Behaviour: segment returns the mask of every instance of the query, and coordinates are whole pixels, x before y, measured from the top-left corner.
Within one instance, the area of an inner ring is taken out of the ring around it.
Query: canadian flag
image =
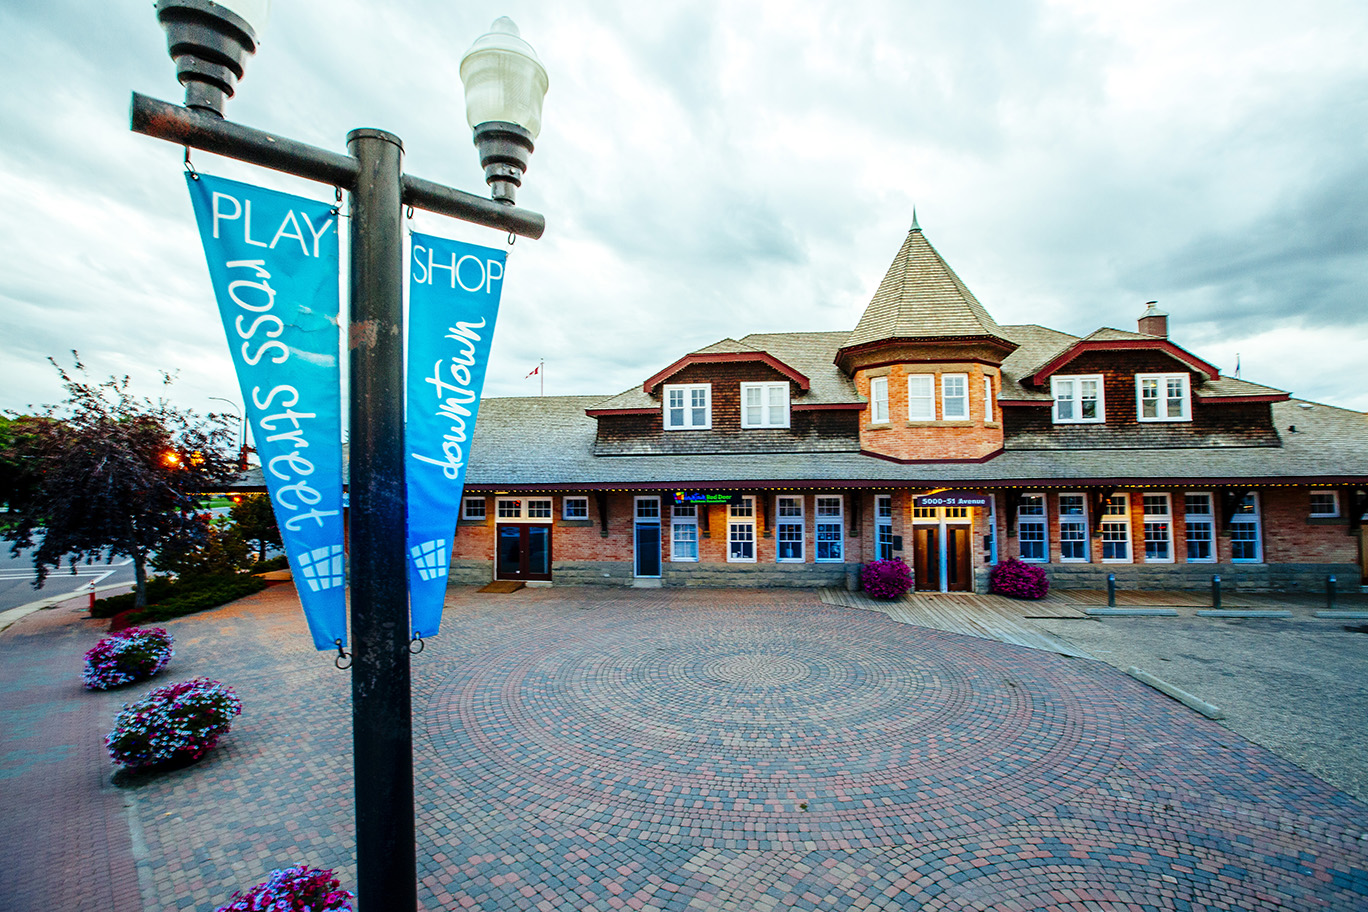
[[[524,379],[530,378],[530,377],[538,374],[540,369],[540,365],[539,365],[526,375]]]

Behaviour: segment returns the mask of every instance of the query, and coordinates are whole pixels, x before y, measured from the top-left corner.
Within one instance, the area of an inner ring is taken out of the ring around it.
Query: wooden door
[[[972,573],[971,548],[972,528],[968,526],[947,526],[946,532],[947,536],[946,563],[948,591],[970,591],[972,587]]]
[[[940,572],[938,527],[933,525],[914,525],[914,583],[916,591],[940,591]]]
[[[551,527],[545,524],[501,524],[496,528],[496,579],[551,580]]]

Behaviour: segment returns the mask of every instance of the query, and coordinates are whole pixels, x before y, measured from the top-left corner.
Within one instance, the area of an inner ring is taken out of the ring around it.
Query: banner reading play
[[[411,622],[415,636],[431,636],[438,632],[470,443],[473,436],[502,287],[506,252],[415,233],[411,246],[406,418],[405,431],[408,504],[407,544],[408,548]]]
[[[337,217],[331,205],[202,174],[186,176],[210,273],[267,486],[315,648],[325,651],[346,638],[342,495],[341,414],[339,352],[339,267]]]

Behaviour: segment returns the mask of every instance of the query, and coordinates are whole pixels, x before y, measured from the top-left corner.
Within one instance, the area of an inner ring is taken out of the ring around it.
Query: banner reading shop
[[[506,252],[415,233],[411,244],[406,423],[405,431],[408,508],[407,538],[411,620],[414,636],[435,636],[439,627],[471,440],[473,436],[502,289]]]
[[[337,217],[331,205],[202,174],[186,176],[220,311],[267,486],[296,585],[315,646],[324,651],[346,641],[339,346],[339,266]]]

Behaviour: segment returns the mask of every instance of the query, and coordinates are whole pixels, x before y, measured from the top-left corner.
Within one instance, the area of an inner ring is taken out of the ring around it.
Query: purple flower
[[[115,719],[114,728],[105,740],[112,760],[126,767],[136,769],[159,766],[176,760],[196,760],[204,756],[231,727],[232,716],[241,713],[242,704],[230,686],[204,678],[196,678],[151,691],[137,703],[125,705]]]
[[[104,638],[86,653],[82,679],[86,688],[103,690],[150,677],[162,670],[174,655],[172,637],[162,628],[143,629],[130,628]]]
[[[862,576],[863,587],[872,597],[884,599],[896,599],[910,591],[914,582],[911,571],[907,564],[898,558],[871,561],[865,566]]]
[[[353,894],[342,890],[333,870],[297,866],[273,871],[267,880],[245,892],[238,890],[227,905],[222,906],[215,912],[351,912]]]
[[[998,564],[991,573],[989,592],[1024,599],[1040,599],[1049,593],[1049,579],[1042,568],[1011,558]]]

